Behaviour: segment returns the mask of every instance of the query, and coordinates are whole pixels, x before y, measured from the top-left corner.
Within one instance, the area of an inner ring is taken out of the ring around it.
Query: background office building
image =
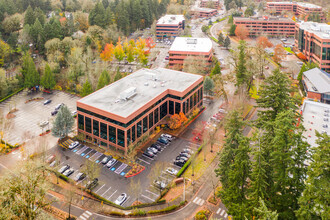
[[[218,0],[201,0],[200,5],[201,8],[207,8],[218,9],[222,8],[220,6],[220,1]]]
[[[313,15],[318,15],[320,19],[320,21],[325,21],[325,16],[323,10],[322,12],[322,7],[310,3],[298,2],[267,2],[267,6],[266,7],[269,12],[272,12],[276,14],[280,14],[283,12],[281,11],[286,11],[293,12],[296,16],[303,15],[303,16],[310,15],[315,14]]]
[[[174,38],[178,36],[184,30],[185,26],[185,19],[183,15],[165,15],[159,19],[156,25],[156,35],[157,39],[170,38]]]
[[[324,23],[308,22],[304,22],[300,23],[296,23],[295,40],[295,47],[307,57],[307,60],[318,64],[319,68],[326,71],[326,72],[330,72],[330,25]]]
[[[243,17],[234,17],[234,24],[237,25],[243,25],[247,28],[249,32],[249,36],[253,37],[262,35],[275,36],[294,36],[295,30],[295,24],[296,24],[293,20],[288,18],[274,17],[263,16],[261,17],[251,17],[247,18]]]
[[[197,57],[199,61],[205,63],[205,65],[210,65],[212,61],[212,41],[208,38],[195,38],[177,37],[174,41],[169,51],[169,67],[172,68],[178,69],[182,69],[185,59],[189,58],[190,57]]]
[[[217,9],[203,8],[202,8],[195,7],[191,9],[191,13],[192,17],[196,19],[197,18],[209,18],[218,14],[218,13]]]
[[[318,68],[314,68],[303,73],[302,80],[305,92],[306,92],[308,98],[314,99],[320,102],[330,104],[330,74],[323,71]]]
[[[186,115],[190,113],[194,108],[202,106],[203,94],[203,76],[162,68],[152,69],[141,69],[77,101],[78,123],[78,133],[84,134],[86,138],[101,145],[126,152],[131,144],[136,143],[140,138],[158,125],[166,116],[176,114],[182,112]]]

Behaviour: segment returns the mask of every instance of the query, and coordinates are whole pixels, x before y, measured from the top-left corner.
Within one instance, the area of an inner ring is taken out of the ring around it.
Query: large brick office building
[[[248,30],[249,32],[249,36],[255,37],[256,36],[264,35],[273,36],[294,36],[295,30],[295,24],[296,24],[293,20],[288,18],[274,17],[263,16],[261,17],[251,17],[247,18],[243,17],[234,17],[234,24],[237,25],[241,25],[245,26]]]
[[[161,120],[168,115],[182,112],[187,115],[195,108],[202,105],[203,95],[203,76],[162,68],[152,69],[141,69],[89,95],[77,101],[78,123],[78,133],[84,134],[86,138],[95,142],[101,145],[127,152],[129,145],[135,142],[148,132],[160,124]]]
[[[185,27],[185,19],[183,15],[165,15],[159,19],[156,25],[156,36],[158,39],[169,38],[174,38],[178,36]]]
[[[308,22],[296,23],[295,40],[295,47],[306,56],[308,61],[311,61],[318,64],[319,68],[327,72],[330,72],[330,25],[324,23]]]
[[[220,1],[218,0],[201,0],[200,5],[201,8],[209,8],[216,9],[220,9]]]
[[[318,14],[320,17],[321,21],[325,21],[325,16],[323,10],[322,12],[322,7],[310,3],[298,2],[267,2],[267,4],[266,9],[271,12],[275,12],[276,14],[280,14],[283,12],[281,11],[286,11],[293,12],[296,16],[302,15],[304,16],[314,14]]]
[[[209,65],[212,61],[212,41],[208,38],[195,38],[177,37],[174,41],[169,51],[169,67],[171,68],[180,69],[180,71],[183,67],[184,61],[189,57],[199,58],[198,59],[198,61],[203,62],[206,64],[204,65]]]
[[[205,8],[193,7],[191,10],[191,14],[193,18],[197,19],[198,18],[209,18],[218,14],[218,13],[217,9]]]

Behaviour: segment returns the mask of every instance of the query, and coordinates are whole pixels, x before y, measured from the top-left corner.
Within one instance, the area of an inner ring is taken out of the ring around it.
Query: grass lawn
[[[284,47],[284,49],[288,52],[292,54],[294,54],[294,53],[291,49],[290,47]]]

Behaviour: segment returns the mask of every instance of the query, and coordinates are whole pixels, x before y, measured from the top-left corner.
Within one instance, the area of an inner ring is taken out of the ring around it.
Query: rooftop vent
[[[131,87],[127,89],[121,93],[120,94],[120,99],[126,100],[132,97],[136,94],[136,87]]]
[[[155,85],[154,83],[153,88],[156,88],[156,84]]]
[[[314,91],[318,91],[316,87],[313,86],[312,88]]]
[[[191,38],[187,39],[187,44],[197,44],[197,39],[189,39]]]
[[[147,86],[150,84],[147,82],[145,82],[144,85]]]
[[[150,80],[157,81],[158,79],[156,74],[151,72],[147,72],[146,75],[146,79]]]
[[[166,85],[162,83],[161,86],[162,87],[164,87]]]

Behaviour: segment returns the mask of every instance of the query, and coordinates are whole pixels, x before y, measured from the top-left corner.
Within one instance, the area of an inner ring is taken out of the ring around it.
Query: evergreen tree
[[[214,81],[208,76],[206,76],[204,82],[204,89],[205,93],[209,94],[209,96],[212,91],[214,87]]]
[[[92,93],[93,91],[92,87],[88,79],[87,79],[85,83],[84,83],[82,88],[81,95],[83,97],[88,95]]]
[[[246,42],[240,39],[238,49],[239,49],[239,53],[238,62],[236,68],[236,86],[238,87],[247,82],[247,75],[246,58],[246,51],[247,45],[246,47]]]
[[[224,43],[224,37],[222,32],[220,32],[218,38],[218,43],[221,47]]]
[[[45,72],[41,79],[41,85],[46,89],[50,89],[55,88],[53,87],[57,84],[56,83],[53,72],[52,72],[50,67],[47,63],[45,67]]]
[[[254,209],[257,214],[256,217],[256,219],[263,220],[276,220],[278,219],[278,215],[276,211],[272,212],[272,211],[268,209],[264,201],[260,198],[259,201],[259,207],[257,208],[255,207]]]
[[[38,7],[34,10],[34,15],[35,19],[38,19],[41,25],[44,26],[46,19],[44,12]]]
[[[45,35],[45,39],[48,40],[55,38],[63,39],[63,32],[62,27],[58,19],[54,18],[51,18],[49,22],[45,25],[44,29]]]
[[[29,6],[26,11],[25,14],[24,21],[24,25],[33,25],[35,22],[35,14],[31,6],[29,4]]]
[[[224,45],[223,45],[227,50],[229,48],[230,44],[230,40],[228,36],[227,36],[224,41]]]
[[[233,15],[230,15],[228,20],[228,24],[233,24]]]
[[[306,62],[308,63],[304,63],[300,70],[300,71],[297,77],[297,81],[298,79],[300,83],[302,81],[302,77],[303,73],[311,69],[319,67],[317,66],[318,65],[312,62]]]
[[[102,88],[110,83],[110,77],[109,73],[105,70],[103,71],[102,72],[99,78],[97,88],[98,89]]]
[[[105,28],[107,25],[107,17],[105,9],[102,3],[101,2],[97,2],[94,7],[91,11],[89,15],[89,24],[92,25],[97,25],[103,28]]]
[[[102,0],[103,7],[106,9],[107,7],[108,9],[109,4],[109,0]]]
[[[213,77],[214,75],[221,74],[221,69],[218,61],[217,61],[211,72],[210,77]]]
[[[235,36],[236,25],[234,24],[232,24],[229,30],[229,35],[231,36]]]
[[[330,219],[330,211],[329,207],[330,193],[329,179],[330,179],[329,165],[330,151],[330,136],[326,134],[321,134],[316,131],[317,140],[316,142],[317,146],[311,150],[312,158],[311,163],[308,168],[307,175],[306,186],[303,192],[303,194],[299,199],[299,203],[300,207],[296,214],[297,218],[302,220],[305,219]]]
[[[40,77],[40,76],[37,70],[36,69],[33,59],[27,54],[23,60],[22,70],[21,71],[23,75],[24,79],[24,87],[29,88],[31,88],[37,85],[39,85]]]
[[[114,78],[114,82],[122,78],[122,76],[119,70],[119,68],[118,66],[116,74]]]
[[[63,105],[60,109],[53,123],[52,131],[52,135],[61,139],[68,136],[69,133],[73,131],[72,130],[74,123],[74,118],[73,118],[69,109],[66,105]]]

